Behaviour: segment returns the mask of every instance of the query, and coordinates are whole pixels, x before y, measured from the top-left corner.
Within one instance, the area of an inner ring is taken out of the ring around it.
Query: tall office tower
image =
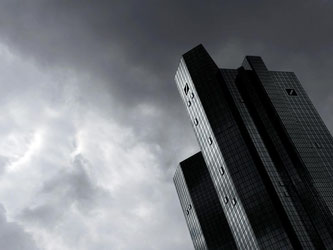
[[[181,97],[186,105],[201,152],[180,163],[175,175],[174,181],[195,248],[202,249],[333,249],[333,138],[293,72],[269,71],[260,57],[254,56],[246,56],[242,65],[239,69],[219,69],[201,44],[182,56],[175,78]]]

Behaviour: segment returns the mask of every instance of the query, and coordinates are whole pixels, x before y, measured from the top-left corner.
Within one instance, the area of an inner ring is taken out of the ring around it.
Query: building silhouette
[[[259,56],[246,56],[240,68],[236,69],[220,69],[201,44],[183,55],[176,73],[175,80],[180,94],[186,106],[201,151],[180,163],[174,177],[174,182],[195,249],[333,249],[333,138],[293,72],[269,71]]]

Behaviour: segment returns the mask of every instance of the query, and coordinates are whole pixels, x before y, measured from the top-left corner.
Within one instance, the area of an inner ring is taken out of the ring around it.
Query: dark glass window
[[[184,88],[184,91],[186,95],[187,95],[189,91],[189,87],[187,83],[186,84]]]
[[[286,93],[287,92],[289,96],[297,96],[297,94],[295,90],[296,89],[286,89]]]
[[[212,138],[210,136],[208,139],[209,144],[210,146],[213,142]]]
[[[197,118],[194,119],[194,123],[197,127],[198,123],[199,123]]]

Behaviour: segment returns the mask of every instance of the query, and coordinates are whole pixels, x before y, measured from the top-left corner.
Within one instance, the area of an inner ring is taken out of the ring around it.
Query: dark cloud
[[[6,217],[6,212],[2,205],[0,203],[0,245],[4,248],[8,250],[15,250],[19,249],[24,250],[35,250],[39,249],[36,245],[30,234],[24,231],[24,230],[21,226],[16,223],[12,222],[8,222],[8,221]]]
[[[86,159],[81,155],[77,155],[74,159],[72,167],[65,169],[63,169],[49,180],[46,181],[37,195],[43,197],[43,201],[47,202],[33,206],[25,208],[22,212],[20,216],[23,220],[27,220],[34,223],[38,223],[51,228],[59,224],[71,206],[75,206],[84,213],[88,215],[90,211],[101,205],[100,202],[102,201],[110,205],[112,200],[110,193],[97,185],[90,178],[86,170],[88,163]]]
[[[197,1],[186,2],[178,1],[75,1],[7,1],[2,2],[0,20],[0,31],[2,39],[21,52],[33,58],[42,66],[75,68],[80,72],[87,72],[104,80],[104,87],[92,82],[85,87],[85,95],[92,89],[97,92],[109,89],[113,97],[113,105],[119,106],[119,115],[127,122],[136,122],[127,119],[126,112],[139,103],[147,103],[158,107],[174,120],[184,116],[184,112],[176,113],[170,110],[179,109],[180,103],[173,81],[173,77],[180,55],[199,43],[204,43],[213,56],[231,43],[238,43],[238,49],[247,54],[260,53],[269,62],[269,66],[280,68],[288,66],[292,70],[296,70],[312,91],[311,77],[306,75],[306,69],[301,69],[296,58],[313,62],[309,67],[313,67],[313,74],[324,73],[319,82],[322,89],[327,88],[332,91],[326,80],[331,76],[329,68],[331,60],[328,56],[332,51],[333,36],[331,32],[333,4],[329,1],[211,1],[207,2]],[[217,59],[223,62],[223,57],[233,57],[228,50]],[[326,90],[315,96],[319,101],[325,96]],[[242,57],[235,58],[239,64],[244,55],[235,54]]]
[[[277,50],[282,57],[299,54],[316,58],[321,55],[323,60],[331,48],[333,38],[330,29],[332,21],[332,3],[323,1],[250,1],[209,1],[208,3],[200,1],[183,2],[175,1],[111,1],[7,1],[2,2],[1,15],[1,37],[24,53],[47,65],[55,65],[75,67],[105,77],[118,100],[123,100],[124,105],[145,101],[169,103],[170,98],[176,99],[177,95],[173,88],[173,77],[180,55],[198,43],[204,43],[213,54],[233,39],[239,42],[243,51],[252,50],[254,44],[258,44],[274,55]]]
[[[65,198],[69,200],[69,201],[74,203],[85,208],[89,208],[96,205],[96,200],[103,199],[111,201],[111,198],[107,192],[100,187],[90,179],[86,171],[88,163],[81,154],[75,156],[73,163],[71,168],[65,169],[57,174],[52,180],[48,180],[43,186],[41,190],[42,194],[56,193],[56,196],[63,196],[61,199],[63,203]]]

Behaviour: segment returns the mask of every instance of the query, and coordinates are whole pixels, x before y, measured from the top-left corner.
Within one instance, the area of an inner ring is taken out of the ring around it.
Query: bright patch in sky
[[[0,144],[1,169],[0,184],[0,200],[5,209],[8,220],[18,223],[35,241],[36,248],[51,250],[80,249],[103,249],[103,246],[109,246],[113,249],[128,249],[128,240],[135,242],[135,249],[159,249],[158,245],[181,244],[180,237],[190,237],[179,230],[177,218],[171,219],[166,215],[174,211],[172,203],[178,202],[171,180],[167,181],[164,174],[158,166],[159,163],[155,153],[161,151],[157,145],[150,145],[138,139],[131,128],[118,125],[110,112],[105,113],[90,107],[80,90],[80,82],[85,80],[66,70],[58,69],[56,74],[49,71],[44,73],[30,61],[26,61],[12,53],[3,45],[0,45],[0,81],[7,90],[3,97],[7,100],[1,108],[2,127],[0,131],[2,140]],[[153,107],[142,105],[137,108],[141,116],[153,116],[155,111]],[[153,238],[147,237],[155,232],[164,232],[171,236],[165,237],[161,234]],[[181,210],[177,207],[179,215]]]

